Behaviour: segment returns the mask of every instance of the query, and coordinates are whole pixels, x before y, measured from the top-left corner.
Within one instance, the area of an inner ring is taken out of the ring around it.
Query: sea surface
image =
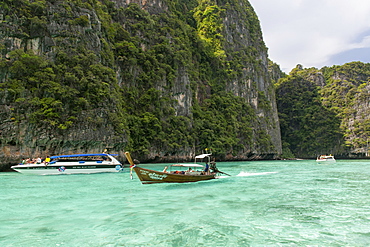
[[[152,184],[142,185],[134,173],[132,181],[129,172],[109,174],[37,176],[20,174],[14,172],[0,173],[0,246],[48,246],[182,246],[355,246],[370,246],[370,160],[338,160],[336,164],[318,165],[313,159],[299,161],[269,161],[223,162],[217,163],[219,169],[231,175],[215,180],[183,184]],[[141,164],[146,168],[162,170],[165,164]]]

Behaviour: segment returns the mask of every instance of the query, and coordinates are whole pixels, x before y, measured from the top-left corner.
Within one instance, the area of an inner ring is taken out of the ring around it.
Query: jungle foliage
[[[346,146],[354,152],[367,153],[369,152],[370,120],[370,110],[368,106],[370,99],[370,64],[366,64],[361,62],[351,62],[341,66],[325,67],[321,69],[325,77],[327,84],[321,91],[322,101],[324,106],[334,112],[341,119],[341,123],[340,127],[343,132]]]
[[[325,67],[319,70],[315,68],[302,69],[301,65],[292,70],[290,74],[279,80],[276,84],[277,101],[282,137],[282,141],[286,151],[291,152],[297,157],[311,157],[315,155],[326,153],[344,154],[345,155],[352,152],[367,152],[367,145],[370,127],[369,114],[369,110],[366,106],[369,99],[369,95],[370,64],[366,64],[359,62],[352,62],[341,66]]]
[[[149,153],[153,148],[174,154],[184,147],[197,149],[212,148],[216,154],[223,155],[251,148],[253,135],[252,124],[255,119],[255,112],[246,100],[225,91],[225,81],[235,76],[232,68],[242,68],[241,61],[233,60],[232,64],[227,61],[223,44],[221,17],[225,10],[214,1],[205,0],[197,1],[166,1],[171,11],[151,14],[132,3],[125,8],[116,8],[114,3],[107,0],[67,0],[63,1],[47,0],[3,0],[0,5],[4,17],[0,27],[26,44],[28,40],[51,35],[49,29],[51,19],[68,27],[52,37],[55,44],[48,52],[36,52],[26,48],[9,52],[9,47],[1,46],[1,54],[0,67],[2,82],[0,90],[12,108],[11,120],[17,123],[26,121],[36,126],[63,135],[78,125],[82,125],[81,118],[87,119],[96,126],[103,126],[108,123],[112,125],[117,135],[127,136],[124,143],[115,143],[116,147],[123,147],[127,150],[143,154]],[[188,115],[176,115],[176,102],[173,97],[172,89],[179,75],[179,68],[186,68],[191,84],[189,85],[193,93],[192,112]],[[53,3],[62,6],[64,12],[54,13],[51,18],[48,14]],[[101,45],[101,50],[95,50],[89,40],[83,37],[98,38]],[[86,11],[93,11],[98,15],[99,23],[94,21]],[[259,26],[258,19],[251,20],[251,26]],[[255,54],[248,54],[248,59],[252,61]],[[258,36],[260,30],[256,30],[251,36]],[[82,9],[86,10],[84,14],[76,14]],[[252,9],[247,9],[253,16],[255,15]],[[15,25],[19,30],[11,30]],[[116,71],[121,71],[118,79]],[[229,5],[237,1],[228,1]]]

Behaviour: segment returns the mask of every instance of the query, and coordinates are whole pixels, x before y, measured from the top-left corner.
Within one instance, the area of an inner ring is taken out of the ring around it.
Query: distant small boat
[[[220,171],[216,168],[215,163],[210,163],[210,158],[211,154],[205,154],[199,155],[195,157],[195,161],[206,158],[207,160],[205,166],[194,163],[195,164],[174,164],[167,167],[162,171],[158,171],[144,168],[138,166],[134,164],[130,155],[127,151],[125,154],[132,168],[135,172],[143,184],[162,183],[182,183],[195,182],[209,180],[217,178],[217,173],[221,173],[229,175]]]
[[[51,156],[49,162],[24,164],[20,164],[10,167],[16,171],[24,174],[43,175],[49,175],[72,174],[90,174],[95,173],[118,172],[123,171],[123,165],[115,158],[112,156],[118,156],[115,154],[97,153],[99,154],[79,154],[65,155]]]
[[[335,163],[336,161],[333,155],[321,155],[317,157],[316,162],[319,163]]]

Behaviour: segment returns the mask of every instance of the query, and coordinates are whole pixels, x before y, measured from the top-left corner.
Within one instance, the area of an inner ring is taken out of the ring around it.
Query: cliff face
[[[369,105],[370,95],[370,85],[369,81],[370,77],[370,64],[366,64],[361,62],[352,62],[339,66],[335,66],[322,68],[321,71],[325,78],[325,84],[322,88],[321,92],[323,99],[323,104],[337,114],[337,115],[341,120],[340,128],[342,129],[344,137],[343,137],[347,150],[347,155],[351,157],[362,157],[369,156],[370,115],[370,109]]]
[[[281,124],[282,138],[285,150],[289,149],[296,157],[311,158],[324,153],[333,153],[339,158],[351,158],[355,157],[364,158],[368,157],[369,149],[370,120],[369,115],[370,111],[369,102],[370,89],[369,85],[370,71],[370,65],[359,62],[353,62],[339,66],[325,67],[321,69],[312,68],[304,69],[299,65],[285,78],[280,80],[277,86],[277,99]]]
[[[12,157],[19,160],[24,156],[85,152],[99,152],[105,148],[121,154],[125,151],[131,151],[142,160],[160,161],[188,159],[206,148],[212,149],[218,158],[223,160],[240,159],[273,158],[281,153],[280,131],[274,92],[268,70],[267,50],[263,41],[258,19],[248,1],[183,1],[149,0],[88,2],[74,1],[19,1],[15,2],[5,0],[0,9],[0,35],[1,51],[0,78],[1,82],[0,135],[3,161]]]

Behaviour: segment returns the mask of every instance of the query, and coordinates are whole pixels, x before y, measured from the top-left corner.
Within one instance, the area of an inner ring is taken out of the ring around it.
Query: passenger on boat
[[[167,172],[168,166],[165,166],[164,170],[163,171],[163,172]]]
[[[41,157],[38,157],[36,160],[36,162],[37,164],[41,164]]]
[[[204,173],[207,174],[209,173],[209,165],[207,162],[204,170]]]
[[[29,157],[26,161],[27,164],[31,164],[34,163],[34,159],[30,158]]]
[[[215,160],[214,160],[210,162],[210,171],[211,169],[213,173],[217,168],[216,169],[216,164]]]
[[[44,163],[45,161],[45,165],[48,165],[50,162],[50,157],[48,156],[46,157]]]

